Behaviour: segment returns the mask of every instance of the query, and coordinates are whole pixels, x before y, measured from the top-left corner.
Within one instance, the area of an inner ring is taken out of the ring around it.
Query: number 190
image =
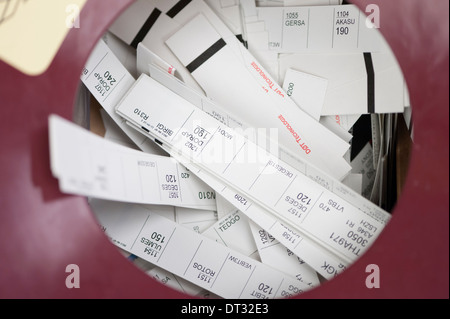
[[[349,33],[349,28],[347,27],[339,27],[335,30],[337,31],[337,35],[348,35]]]

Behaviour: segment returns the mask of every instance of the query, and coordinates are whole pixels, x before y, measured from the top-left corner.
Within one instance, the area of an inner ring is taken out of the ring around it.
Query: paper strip
[[[192,283],[224,298],[233,299],[267,299],[282,298],[291,287],[295,287],[296,291],[302,292],[299,281],[291,277],[207,238],[158,215],[142,209],[137,205],[97,203],[97,215],[101,225],[114,244],[151,263]],[[108,205],[107,209],[102,209],[101,205]]]
[[[49,120],[51,165],[53,174],[59,179],[62,192],[110,200],[135,203],[177,206],[210,210],[216,210],[215,192],[171,158],[140,152],[106,140],[56,115],[52,115]],[[203,194],[210,194],[210,196],[203,196]]]
[[[353,261],[366,250],[379,234],[391,216],[345,186],[338,186],[351,196],[344,200],[276,158],[264,152],[255,145],[182,99],[174,95],[172,102],[167,100],[166,88],[159,85],[148,77],[143,75],[117,108],[118,112],[136,125],[136,129],[142,126],[147,128],[144,133],[159,139],[174,156],[182,155],[200,169],[194,173],[204,170],[214,175],[224,183],[239,191],[241,195],[236,195],[235,202],[236,207],[245,213],[255,202],[288,225],[291,225],[311,241],[318,243],[344,260]],[[136,105],[154,115],[146,120],[136,116],[133,111]],[[372,231],[364,232],[361,236],[356,234],[357,229],[367,222],[373,226]],[[255,152],[261,156],[256,162],[247,160],[246,152]],[[159,95],[165,96],[164,110],[153,111],[158,105]],[[155,104],[146,102],[141,97],[150,93]],[[157,127],[161,123],[173,133],[168,134]]]

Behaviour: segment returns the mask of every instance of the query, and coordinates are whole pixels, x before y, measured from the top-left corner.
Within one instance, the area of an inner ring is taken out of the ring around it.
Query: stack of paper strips
[[[89,107],[99,106],[104,133],[99,136],[54,114],[50,119],[51,168],[63,192],[87,197],[103,231],[128,259],[154,279],[170,287],[201,298],[289,298],[317,287],[343,272],[372,246],[391,218],[391,213],[401,190],[407,158],[399,155],[412,136],[411,112],[405,83],[398,63],[378,30],[356,6],[343,4],[338,0],[279,0],[275,1],[233,0],[137,0],[117,19],[95,48],[82,72],[81,81],[92,97]]]

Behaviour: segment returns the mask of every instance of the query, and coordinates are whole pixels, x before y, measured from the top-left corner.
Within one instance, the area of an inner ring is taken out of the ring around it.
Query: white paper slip
[[[120,251],[127,254],[127,255],[124,256],[135,266],[140,270],[144,272],[150,271],[155,266],[146,261],[126,251],[119,248]]]
[[[175,207],[175,220],[177,223],[198,233],[202,233],[214,225],[218,221],[217,212],[213,211],[202,210],[194,209],[179,207]],[[211,197],[214,194],[210,194]],[[205,194],[206,196],[209,194]]]
[[[258,226],[253,222],[250,222],[250,226],[262,261],[266,264],[297,278],[299,281],[303,282],[306,286],[311,288],[318,287],[320,283],[317,273],[301,259],[278,241],[270,234],[262,228]]]
[[[369,202],[360,202],[361,196],[345,188],[340,182],[325,174],[324,172],[312,165],[301,164],[302,169],[302,173],[315,182],[321,185],[338,196],[343,198],[356,206],[363,206],[363,210],[374,213],[379,209],[375,205]],[[155,102],[156,104],[161,103],[177,105],[186,105],[186,109],[194,107],[185,100],[180,97],[175,95],[166,87],[161,85],[152,79],[146,76],[142,76],[138,81],[140,84],[136,84],[133,88],[127,95],[122,102],[128,99],[136,99],[136,104],[149,104],[143,101],[150,91],[154,97],[160,97],[160,102]],[[215,108],[209,109],[214,105],[204,102],[197,101],[198,105],[202,105],[202,109],[213,118],[228,127],[235,128],[245,128],[245,124],[241,123],[237,124],[232,121],[226,121],[230,118],[222,110]],[[287,157],[286,153],[280,151],[280,158]],[[146,108],[156,107],[156,105],[145,105]],[[138,130],[144,133],[148,131],[142,131],[142,127],[138,127]],[[245,137],[251,140],[251,136],[245,134]],[[257,154],[265,156],[266,152],[262,152]],[[294,158],[290,161],[299,161]],[[169,152],[170,148],[165,149]],[[261,159],[257,157],[255,160]]]
[[[149,71],[151,78],[155,80],[186,100],[193,104],[225,125],[234,129],[239,129],[246,130],[251,127],[247,124],[242,122],[242,120],[233,116],[212,100],[200,94],[188,87],[181,81],[158,68],[152,65],[149,65]],[[264,137],[264,141],[259,141],[257,137],[256,130],[254,130],[254,134],[250,134],[250,130],[248,130],[249,138],[253,138],[255,142],[260,142],[267,143],[265,134]]]
[[[225,217],[229,214],[237,210],[236,209],[229,201],[228,201],[219,194],[216,193],[216,202],[218,218],[219,220]]]
[[[347,130],[342,127],[344,126],[339,125],[335,118],[330,116],[324,116],[320,118],[319,122],[344,140],[350,143],[350,142],[353,138],[353,135]],[[345,154],[344,157],[345,159]]]
[[[145,210],[149,213],[155,213],[163,217],[167,214],[160,214],[160,212],[155,212],[154,207],[150,207],[146,208],[141,205],[137,208],[125,203],[119,203],[111,201],[107,201],[96,199],[90,199],[89,203],[92,210],[100,224],[107,225],[110,233],[121,234],[117,237],[126,239],[128,227],[134,223],[140,214],[144,214]],[[126,240],[123,242],[109,236],[107,237],[117,246],[120,252],[138,268],[162,284],[170,287],[175,290],[194,296],[202,292],[203,289],[165,270],[155,266],[144,259],[137,257],[120,247],[126,247]],[[129,211],[130,214],[129,219],[122,225],[122,221]],[[106,232],[105,226],[102,226],[102,230]],[[120,228],[124,225],[124,231]]]
[[[230,299],[252,299],[281,298],[292,286],[300,292],[302,291],[297,280],[214,241],[181,226],[165,218],[142,209],[138,206],[129,204],[109,205],[106,209],[102,210],[100,202],[97,207],[99,222],[113,243],[125,250],[163,269],[219,296]]]
[[[302,257],[306,262],[325,278],[331,279],[343,272],[349,264],[328,251],[324,248],[308,241],[306,238],[302,238],[297,231],[281,223],[265,209],[261,207],[256,203],[249,201],[244,204],[235,199],[244,197],[235,190],[219,181],[218,179],[205,171],[199,169],[192,163],[185,163],[191,171],[195,171],[198,176],[209,185],[232,206],[224,205],[223,208],[228,212],[232,212],[237,209],[245,209],[244,214],[264,229],[268,229],[274,236],[278,240],[295,254]],[[358,201],[351,192],[339,183],[329,180],[327,186],[329,190],[346,198],[351,202]],[[367,206],[363,205],[366,210],[376,215],[377,207],[369,201]],[[251,256],[254,259],[261,260],[257,253]],[[167,148],[164,144],[160,146],[169,152],[171,148]],[[315,175],[306,175],[310,178],[314,180]],[[182,158],[178,158],[179,161],[186,161]],[[174,154],[176,159],[178,154]]]
[[[286,74],[287,70],[292,69],[328,79],[328,87],[321,116],[350,115],[376,113],[402,113],[404,108],[404,81],[402,73],[395,56],[390,52],[388,53],[334,54],[301,54],[281,55],[280,60],[280,74]]]
[[[305,6],[326,5],[337,5],[342,3],[342,0],[257,0],[255,1],[257,6],[257,7],[272,6],[278,7],[281,6],[287,6],[285,7],[294,6]]]
[[[405,78],[404,92],[405,90],[404,95],[404,99],[405,103],[404,101],[405,108],[410,108],[411,106],[410,95],[408,86],[406,82],[406,80]]]
[[[364,197],[369,199],[371,195],[375,181],[376,171],[374,167],[373,160],[373,149],[370,143],[367,143],[365,147],[361,151],[354,159],[351,164],[353,168],[352,172],[362,174],[362,192],[361,192]]]
[[[350,174],[341,182],[356,192],[360,194],[362,194],[363,182],[363,175],[361,174],[352,174],[354,173]]]
[[[147,48],[145,46],[142,42],[138,44],[137,51],[137,59],[136,63],[137,71],[141,74],[143,73],[148,74],[148,66],[151,64],[156,66],[160,68],[169,74],[176,76],[180,78],[175,67],[171,64],[167,62]]]
[[[265,137],[265,133],[253,130],[249,125],[232,116],[218,105],[209,99],[200,95],[196,92],[177,79],[158,68],[154,66],[149,67],[152,78],[201,109],[208,114],[228,127],[237,130],[242,130],[247,138],[261,146],[266,146],[269,152],[278,157],[304,174],[316,182],[321,184],[328,189],[332,191],[336,189],[334,185],[338,184],[338,181],[334,181],[326,174],[309,163],[294,157],[287,152],[273,140],[268,142]],[[344,131],[338,124],[330,125],[326,123],[329,128],[336,131],[336,134],[340,134],[342,138],[350,141],[353,136],[349,133]],[[270,137],[276,136],[275,131]],[[344,196],[348,194],[340,194]],[[222,212],[218,211],[219,215]]]
[[[414,142],[414,125],[413,112],[412,107],[406,107],[403,114],[404,120],[408,129],[408,130],[410,133],[411,138]]]
[[[236,201],[236,198],[242,197],[238,192],[220,182],[218,179],[205,171],[199,170],[192,164],[188,164],[191,170],[195,170],[200,178],[210,185],[228,201],[234,205],[239,207],[245,215],[262,228],[269,230],[274,237],[283,245],[291,250],[295,254],[299,256],[326,279],[331,279],[340,274],[347,268],[349,264],[336,256],[322,247],[315,244],[300,236],[298,232],[284,225],[266,210],[262,208],[256,203],[248,201],[245,206],[241,203]]]
[[[176,0],[138,0],[122,14],[118,18],[110,27],[110,31],[127,43],[136,48],[140,41],[149,49],[175,67],[183,81],[193,88],[201,92],[203,91],[186,69],[165,45],[164,41],[197,14],[201,13],[207,17],[219,33],[234,36],[236,36],[214,11],[202,0],[182,1]]]
[[[201,293],[204,290],[200,287],[195,285],[190,282],[171,273],[165,270],[158,267],[154,267],[153,269],[146,272],[150,277],[154,279],[161,284],[191,296],[195,296]]]
[[[112,33],[108,31],[103,35],[102,39],[105,43],[111,50],[116,57],[118,58],[121,63],[128,71],[133,77],[137,78],[139,75],[137,68],[137,56],[136,51]]]
[[[121,145],[125,146],[129,148],[138,150],[139,149],[135,144],[120,128],[114,121],[106,112],[103,108],[100,111],[102,120],[105,128],[105,132],[104,139],[109,140]]]
[[[288,7],[291,6],[306,6],[325,5],[340,5],[342,2],[342,0],[283,0],[284,6]]]
[[[384,152],[383,140],[384,129],[382,129],[383,125],[383,118],[384,119],[383,115],[373,114],[371,115],[372,137],[372,144],[373,162],[373,166],[378,175],[378,163],[380,159],[385,155]]]
[[[257,22],[257,13],[255,5],[256,4],[251,2],[245,1],[240,1],[240,5],[242,13],[246,12],[246,21],[242,21],[245,22],[249,22],[254,21],[252,22]],[[244,27],[245,29],[245,25],[244,23]]]
[[[248,218],[242,213],[235,209],[235,211],[230,213],[222,218],[211,227],[201,234],[224,245],[247,256],[253,255],[257,250],[257,248],[251,232]]]
[[[320,120],[321,115],[324,102],[328,85],[328,80],[309,74],[291,69],[289,69],[286,73],[284,80],[283,88],[289,97],[291,97],[298,106],[312,117],[318,121]]]
[[[261,251],[255,242],[252,231],[250,227],[249,220],[244,214],[238,210],[235,210],[212,227],[202,234],[203,235],[247,256],[252,256],[258,251],[261,257]],[[298,273],[288,272],[276,267],[277,261],[267,262],[265,261],[264,263],[293,277],[297,278],[301,283],[299,286],[304,291],[308,290],[319,283],[316,273],[308,266],[304,266],[304,274],[300,274],[307,280],[299,280],[300,277]],[[271,256],[265,256],[271,258],[278,258],[280,257],[274,254]]]
[[[100,40],[89,57],[81,76],[81,80],[91,93],[94,98],[98,101],[103,108],[114,121],[139,148],[147,153],[159,155],[165,155],[159,148],[155,147],[154,143],[131,129],[126,124],[120,116],[115,112],[115,108],[118,102],[134,83],[135,79],[121,63],[104,41]]]
[[[136,80],[123,65],[103,40],[100,40],[91,54],[81,74],[81,79],[94,97],[106,110],[113,108],[133,84]]]
[[[301,235],[317,245],[324,247],[344,260],[351,262],[361,255],[374,241],[390,218],[390,215],[343,185],[336,186],[346,199],[338,196],[332,192],[276,158],[186,101],[178,97],[170,103],[164,101],[165,109],[158,108],[167,89],[161,86],[155,89],[148,85],[154,80],[142,75],[133,88],[118,105],[117,111],[131,122],[143,133],[156,139],[176,158],[185,157],[184,164],[192,163],[199,168],[191,172],[198,175],[202,169],[214,176],[226,185],[240,193],[235,199],[237,208],[245,213],[254,202],[287,224],[298,230]],[[342,237],[352,233],[354,227],[360,227],[366,223],[377,226],[354,239]],[[153,114],[145,120],[136,115],[133,110],[138,106],[148,114]],[[143,91],[152,96],[152,104],[141,98]],[[252,153],[261,155],[252,160]],[[160,130],[162,124],[166,129]]]
[[[225,110],[214,102],[206,97],[202,96],[187,86],[179,80],[163,71],[159,68],[152,65],[149,66],[151,77],[163,85],[190,102],[228,127],[237,130],[242,130],[246,137],[260,146],[264,147],[272,154],[279,157],[284,161],[311,178],[315,180],[328,180],[328,176],[322,173],[309,163],[299,158],[294,157],[280,145],[277,142],[277,131],[271,130],[270,136],[272,140],[267,140],[266,132],[253,129],[249,124],[231,115]],[[333,131],[343,139],[349,142],[352,138],[351,134],[345,131],[337,124],[329,121],[323,124]],[[344,172],[346,168],[341,168]],[[349,165],[345,163],[345,167]]]
[[[335,115],[325,116],[321,117],[321,121],[323,118],[323,121],[327,122],[331,121],[335,121],[335,123],[341,127],[344,131],[348,132],[353,128],[354,124],[358,121],[361,116],[361,114],[356,114],[358,115]]]
[[[284,4],[284,0],[255,0],[255,2],[258,7],[261,6],[261,7],[266,6],[283,6]]]
[[[279,73],[278,58],[278,54],[268,51],[260,51],[252,52],[250,48],[248,50],[260,64],[262,68],[266,70],[268,75],[272,78],[274,82],[280,85],[282,84],[280,81]]]
[[[97,198],[135,203],[165,205],[216,210],[214,196],[206,197],[202,195],[207,193],[214,194],[214,191],[174,160],[170,158],[143,153],[106,140],[56,115],[51,115],[49,121],[51,166],[54,176],[59,179],[60,187],[63,192]]]
[[[268,34],[268,42],[264,43],[257,47],[251,43],[250,34],[245,34],[248,36],[249,46],[259,50],[268,50],[279,53],[290,53],[323,52],[329,53],[344,52],[381,52],[386,50],[386,45],[379,30],[371,25],[368,27],[366,23],[367,17],[357,6],[351,5],[296,7],[261,7],[251,8],[247,14],[245,10],[251,7],[252,0],[242,0],[241,2],[249,3],[244,6],[244,24],[255,22],[254,14],[256,9],[256,21],[264,22],[265,30]],[[248,15],[251,20],[246,20]]]
[[[261,33],[265,32],[265,26],[264,22],[260,21],[259,22],[255,22],[249,23],[246,25],[246,31],[251,34],[254,33]],[[268,34],[267,35],[268,37]]]
[[[172,206],[164,205],[153,205],[141,204],[140,206],[145,209],[149,210],[157,214],[170,220],[175,222],[176,220],[176,216],[175,211],[176,207]]]
[[[276,84],[258,64],[244,47],[235,45],[237,40],[233,37],[228,39],[221,37],[203,16],[199,15],[192,20],[166,42],[181,61],[191,71],[193,75],[206,92],[207,96],[229,111],[231,115],[244,121],[255,128],[278,128],[279,143],[286,150],[308,162],[313,163],[328,173],[338,178],[345,176],[351,170],[342,158],[343,154],[348,150],[349,144],[338,137],[297,107],[293,101],[287,97],[281,87]],[[214,81],[211,81],[211,74],[218,74]],[[236,49],[241,50],[237,56]]]
[[[221,0],[204,0],[214,11],[222,20],[227,26],[234,35],[242,37],[242,25],[241,14],[239,6],[239,1],[232,0],[227,3]]]
[[[111,26],[109,30],[127,44],[136,49],[139,43],[142,42],[150,50],[159,56],[162,57],[178,71],[183,81],[193,88],[201,92],[201,89],[195,81],[164,44],[164,40],[172,33],[179,28],[181,24],[173,19],[174,14],[178,12],[177,2],[182,5],[187,3],[184,1],[179,1],[171,0],[159,1],[137,0],[120,15]],[[170,4],[174,9],[169,17]]]

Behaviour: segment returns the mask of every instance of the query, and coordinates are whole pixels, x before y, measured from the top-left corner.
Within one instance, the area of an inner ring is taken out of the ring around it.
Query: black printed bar
[[[170,18],[173,18],[187,6],[191,1],[192,0],[181,0],[166,13]]]
[[[204,63],[213,56],[219,51],[226,45],[226,42],[221,38],[209,48],[197,58],[193,61],[186,67],[190,73],[192,73]]]
[[[364,53],[364,56],[367,73],[368,79],[367,78],[368,84],[368,93],[367,91],[368,99],[368,113],[372,114],[375,113],[375,74],[373,62],[371,53]]]
[[[137,34],[133,40],[130,45],[131,46],[136,49],[138,45],[146,36],[158,19],[162,12],[159,9],[155,8],[149,16],[146,21]]]

